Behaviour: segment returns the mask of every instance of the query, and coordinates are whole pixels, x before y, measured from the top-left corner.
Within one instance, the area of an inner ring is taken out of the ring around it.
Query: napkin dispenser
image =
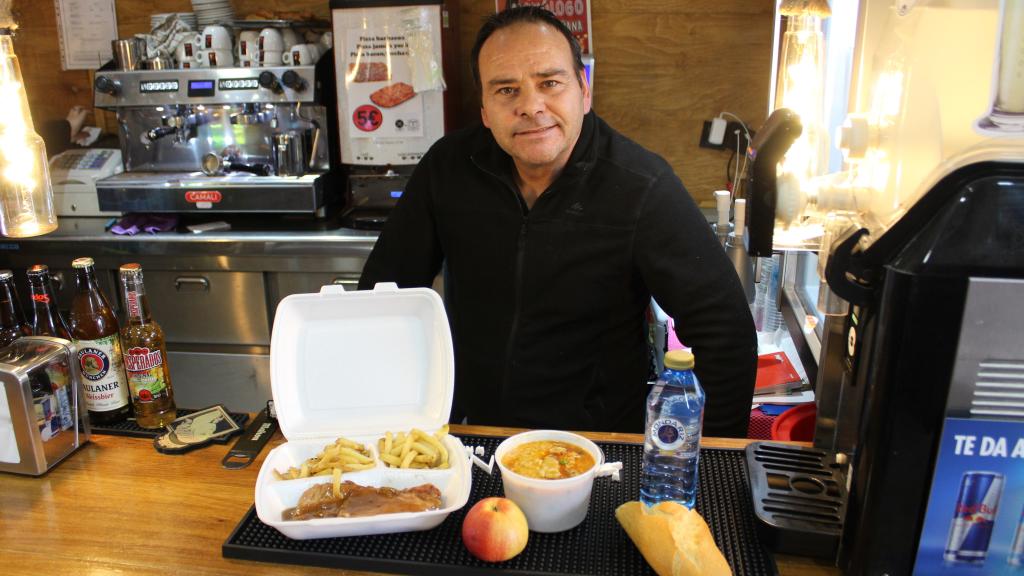
[[[81,387],[76,348],[73,343],[63,339],[47,337],[25,337],[0,350],[0,471],[39,476],[45,473],[89,440],[90,434],[87,412]]]

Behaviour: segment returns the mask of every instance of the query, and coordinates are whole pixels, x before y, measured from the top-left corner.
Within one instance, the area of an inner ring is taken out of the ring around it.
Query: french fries
[[[285,480],[303,478],[311,476],[330,475],[334,477],[335,483],[340,482],[340,475],[344,472],[351,472],[373,468],[375,464],[368,447],[345,438],[338,438],[334,443],[327,446],[316,456],[305,461],[298,468],[292,467],[283,473],[273,469],[276,479]]]
[[[432,435],[415,428],[408,432],[401,432],[394,434],[388,430],[383,437],[378,440],[378,450],[380,459],[389,467],[400,468],[419,468],[442,469],[449,468],[449,455],[443,444],[443,439],[449,433],[447,424]]]
[[[408,432],[393,433],[389,431],[378,442],[379,458],[387,467],[411,469],[446,469],[450,467],[448,451],[442,442],[449,430],[447,423],[435,433],[430,434],[415,428]],[[317,455],[304,461],[297,467],[291,467],[282,473],[274,468],[273,473],[277,480],[287,480],[319,476],[332,476],[333,492],[338,494],[342,473],[373,469],[375,462],[368,447],[346,438],[339,437],[335,442],[327,446]]]

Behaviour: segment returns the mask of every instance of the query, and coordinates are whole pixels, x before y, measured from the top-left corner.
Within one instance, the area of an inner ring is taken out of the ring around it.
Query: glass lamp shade
[[[0,235],[11,237],[28,237],[49,233],[58,227],[53,202],[53,197],[44,142],[34,129],[17,57],[14,50],[10,29],[1,29],[0,34]]]
[[[824,100],[824,67],[825,49],[821,17],[810,15],[796,15],[788,17],[786,32],[783,37],[775,103],[777,108],[787,108],[798,114],[803,128],[801,135],[790,148],[781,167],[781,171],[792,174],[803,182],[817,175],[827,144],[822,128]]]

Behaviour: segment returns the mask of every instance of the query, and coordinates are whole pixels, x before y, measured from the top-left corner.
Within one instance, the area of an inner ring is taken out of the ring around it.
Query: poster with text
[[[1024,441],[1024,423],[948,418],[945,423],[913,573],[923,575],[1024,575]]]
[[[423,136],[424,100],[414,91],[411,71],[408,62],[409,49],[405,34],[389,32],[387,28],[375,29],[361,29],[351,29],[347,32],[345,87],[347,94],[347,112],[349,120],[355,129],[350,130],[350,138],[394,138]]]
[[[500,12],[507,8],[512,8],[522,6],[539,6],[545,8],[552,13],[569,28],[580,44],[583,54],[593,54],[593,40],[591,34],[591,0],[496,0],[496,11]]]

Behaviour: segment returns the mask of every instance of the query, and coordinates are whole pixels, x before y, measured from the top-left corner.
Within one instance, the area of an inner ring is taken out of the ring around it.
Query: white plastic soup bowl
[[[604,454],[595,443],[579,435],[568,432],[551,430],[538,430],[518,434],[505,439],[495,450],[495,459],[501,472],[505,496],[516,503],[525,514],[531,531],[550,533],[568,530],[580,524],[587,515],[592,487],[595,475],[604,462]],[[504,466],[503,461],[506,454],[518,446],[530,442],[543,440],[568,442],[580,447],[590,453],[596,463],[589,470],[577,476],[563,479],[541,479],[524,476],[513,472]]]

